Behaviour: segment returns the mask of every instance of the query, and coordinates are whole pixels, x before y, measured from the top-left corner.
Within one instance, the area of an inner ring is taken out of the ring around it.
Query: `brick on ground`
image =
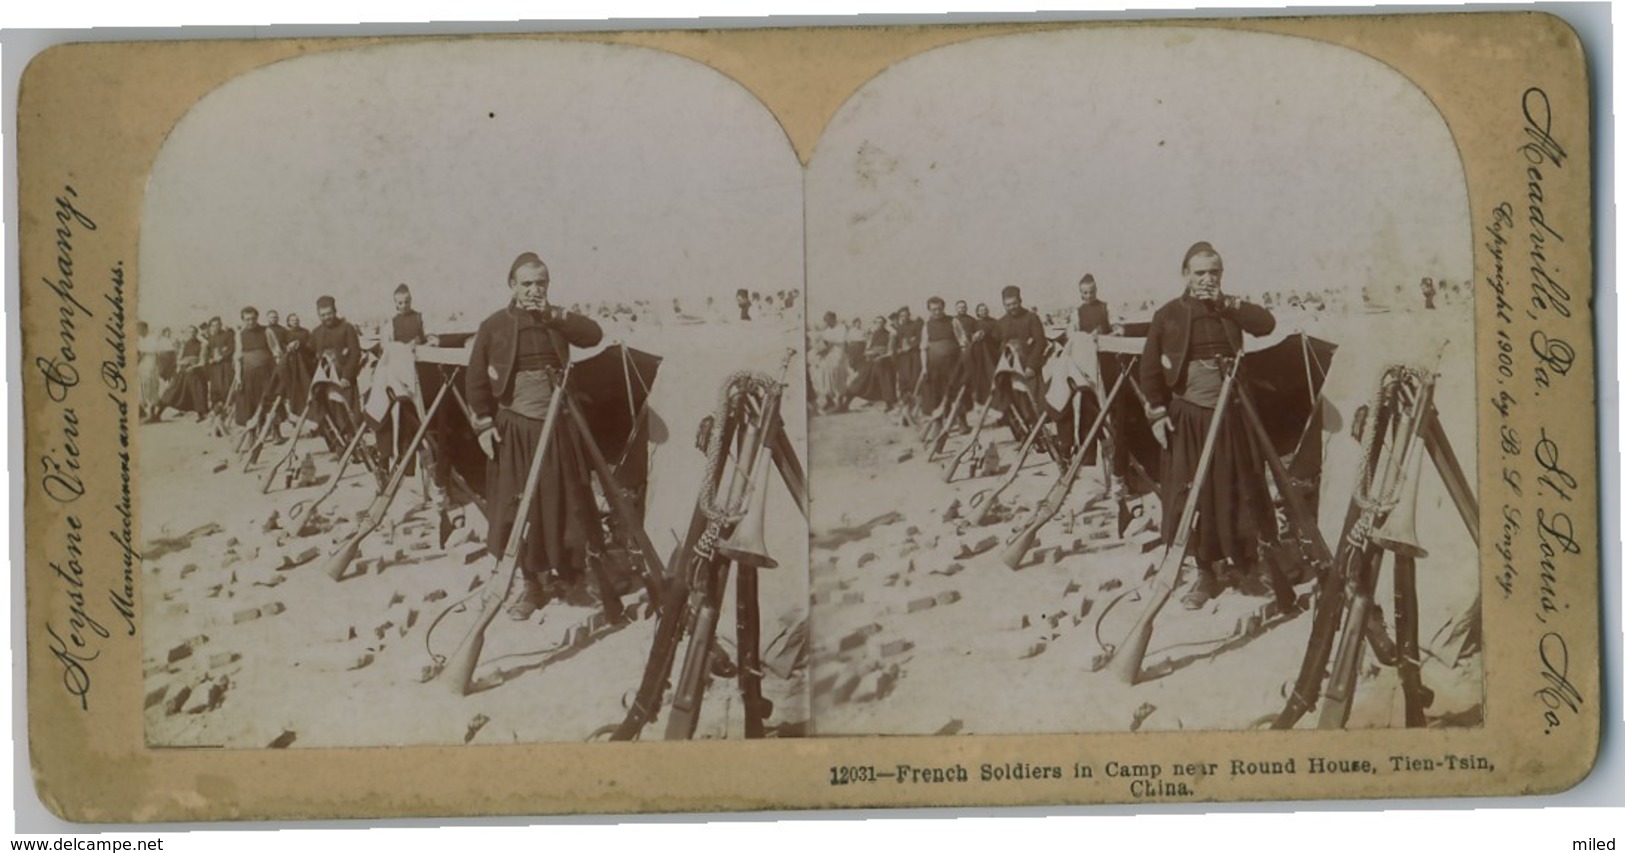
[[[285,555],[281,565],[282,570],[292,569],[316,559],[321,553],[321,549],[313,545],[294,553]]]
[[[906,639],[895,639],[882,644],[880,651],[881,657],[890,657],[907,652],[913,648],[914,644],[910,641]]]
[[[165,714],[172,716],[180,713],[193,691],[192,687],[188,685],[182,687],[170,697],[165,706]]]
[[[998,545],[1000,538],[996,535],[989,535],[973,542],[962,542],[960,551],[957,557],[962,559],[975,556],[986,552]]]

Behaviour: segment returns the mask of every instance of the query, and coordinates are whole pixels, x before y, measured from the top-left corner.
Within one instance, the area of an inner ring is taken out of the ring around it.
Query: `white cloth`
[[[417,389],[416,362],[413,348],[409,343],[387,342],[382,345],[382,352],[372,374],[370,389],[363,407],[365,413],[375,421],[381,421],[387,413],[392,390],[394,396],[415,400]]]

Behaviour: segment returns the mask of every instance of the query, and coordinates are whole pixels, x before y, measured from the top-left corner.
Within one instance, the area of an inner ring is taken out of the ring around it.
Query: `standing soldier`
[[[258,310],[250,306],[242,309],[240,316],[242,327],[239,335],[236,375],[239,387],[233,420],[240,426],[245,426],[255,417],[271,390],[277,360],[282,353],[276,337],[258,323]]]
[[[341,435],[328,437],[335,453],[343,448],[341,443],[359,426],[357,417],[358,401],[356,382],[360,370],[361,352],[359,333],[352,324],[337,315],[335,298],[324,294],[317,301],[318,326],[310,333],[309,346],[316,360],[314,381],[331,383],[332,389],[326,393],[319,389],[314,399],[312,418],[320,425],[329,417]]]
[[[953,397],[962,383],[961,366],[961,350],[954,319],[946,314],[946,303],[941,297],[933,296],[927,301],[928,319],[924,321],[921,342],[920,362],[925,376],[922,412],[935,412],[939,407],[952,406]],[[955,419],[963,417],[962,411]]]
[[[424,330],[422,314],[412,308],[412,297],[409,287],[404,283],[400,283],[394,291],[394,300],[396,312],[392,319],[392,340],[399,343],[416,344],[424,343],[427,339]]]
[[[224,405],[229,395],[234,376],[235,335],[232,330],[224,327],[220,316],[214,316],[208,322],[207,353],[209,408],[213,409]]]
[[[1110,460],[1110,467],[1104,478],[1108,497],[1122,496],[1129,462],[1127,442],[1122,439],[1127,434],[1121,406],[1127,405],[1127,396],[1122,394],[1114,404],[1101,435],[1100,446],[1106,450],[1103,456]],[[1074,331],[1092,335],[1121,335],[1121,326],[1112,323],[1108,304],[1098,298],[1097,284],[1092,274],[1087,273],[1078,281],[1080,303],[1076,311]],[[1100,402],[1091,395],[1085,395],[1068,432],[1075,446],[1098,415]],[[1113,372],[1105,377],[1108,384],[1117,378]]]
[[[488,458],[488,505],[491,511],[489,544],[493,553],[502,554],[516,523],[516,516],[553,395],[564,392],[557,382],[570,360],[570,347],[593,347],[602,339],[602,327],[586,316],[566,312],[549,302],[550,271],[535,252],[524,252],[513,261],[508,279],[511,301],[480,324],[472,346],[465,385],[480,444]],[[570,545],[580,546],[582,531],[568,528],[582,522],[589,486],[573,455],[557,449],[569,446],[556,435],[543,463],[537,497],[530,504],[529,533],[518,558],[524,589],[507,614],[516,621],[526,621],[565,583],[574,583],[580,577],[580,562],[571,559]]]
[[[1118,328],[1111,322],[1107,303],[1098,299],[1096,282],[1092,274],[1085,274],[1078,284],[1080,299],[1075,324],[1075,330],[1095,334],[1115,334]]]
[[[1160,308],[1152,319],[1140,364],[1140,380],[1148,406],[1147,417],[1163,450],[1160,467],[1163,502],[1162,532],[1166,542],[1173,542],[1185,499],[1197,499],[1198,523],[1188,539],[1198,565],[1197,581],[1181,600],[1185,609],[1198,610],[1221,591],[1219,564],[1228,563],[1227,580],[1235,587],[1254,580],[1260,541],[1272,542],[1276,539],[1275,519],[1264,478],[1263,463],[1254,452],[1234,393],[1225,412],[1215,412],[1230,360],[1243,353],[1243,335],[1268,335],[1276,323],[1269,310],[1222,292],[1223,260],[1209,243],[1199,241],[1186,252],[1182,265],[1186,292]],[[1222,417],[1205,482],[1194,497],[1189,492],[1209,427],[1214,417]]]
[[[314,365],[314,355],[309,346],[310,332],[302,327],[298,314],[290,314],[280,337],[283,345],[284,355],[280,369],[282,374],[284,391],[290,412],[297,416],[303,414]]]
[[[1044,405],[1041,380],[1048,342],[1042,321],[1037,314],[1024,306],[1020,288],[1014,285],[1003,287],[1001,294],[1006,313],[996,321],[996,336],[1001,351],[1011,353],[1021,368],[1023,390],[1016,388],[1012,377],[1007,389],[1007,414],[1013,414],[1021,422],[1023,430],[1034,428]],[[1047,449],[1047,443],[1039,442],[1034,444],[1042,451]]]
[[[923,321],[913,318],[908,307],[904,306],[898,309],[892,339],[892,352],[898,387],[898,401],[905,411],[916,402],[916,392],[923,370],[923,358],[920,353],[923,335]]]

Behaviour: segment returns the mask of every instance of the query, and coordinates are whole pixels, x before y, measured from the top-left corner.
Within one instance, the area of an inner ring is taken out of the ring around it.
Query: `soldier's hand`
[[[492,428],[484,431],[479,434],[478,439],[481,449],[489,459],[495,460],[497,445],[501,441],[496,429]]]
[[[1151,425],[1154,436],[1161,447],[1165,450],[1169,448],[1169,442],[1174,429],[1170,419],[1165,416],[1158,419]]]

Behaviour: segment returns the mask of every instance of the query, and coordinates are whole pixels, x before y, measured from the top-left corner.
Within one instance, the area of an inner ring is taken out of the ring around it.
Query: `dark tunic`
[[[884,403],[888,408],[896,402],[896,379],[893,364],[894,359],[890,351],[890,332],[884,327],[871,332],[865,348],[865,357],[862,364],[848,384],[848,391],[851,395],[873,402]]]
[[[1107,304],[1102,301],[1097,300],[1090,303],[1080,304],[1077,309],[1076,324],[1075,330],[1085,332],[1097,332],[1101,334],[1109,334],[1111,330],[1110,316]]]
[[[569,346],[591,347],[602,339],[602,328],[588,317],[572,314],[544,323],[532,312],[509,306],[484,320],[474,338],[465,385],[478,430],[495,429],[499,437],[495,459],[487,464],[489,540],[494,553],[503,553],[514,525],[529,470],[545,427],[544,414],[563,365],[569,361]],[[534,582],[548,569],[569,580],[578,575],[583,562],[582,547],[593,523],[588,517],[594,506],[585,472],[571,448],[567,419],[556,428],[550,449],[543,461],[537,495],[531,504],[527,534],[520,553],[520,568]]]
[[[315,355],[309,345],[310,331],[301,327],[297,329],[282,328],[282,340],[284,355],[280,367],[285,399],[290,411],[296,416],[304,413],[306,400],[309,393]]]
[[[1140,368],[1140,381],[1148,404],[1150,421],[1165,414],[1175,429],[1161,458],[1164,542],[1172,541],[1215,412],[1216,382],[1222,383],[1223,359],[1242,351],[1244,333],[1261,336],[1274,330],[1274,318],[1265,308],[1244,302],[1223,310],[1185,295],[1160,308],[1152,319]],[[1197,497],[1198,522],[1189,546],[1202,567],[1228,558],[1244,569],[1256,562],[1259,541],[1273,542],[1278,534],[1261,463],[1244,422],[1233,390],[1216,439],[1207,479]]]
[[[275,362],[268,338],[272,333],[264,326],[256,326],[242,330],[239,339],[241,350],[241,385],[235,405],[234,420],[239,426],[245,425],[255,414],[261,405],[271,403],[266,398],[271,389],[275,368]]]
[[[927,318],[924,330],[926,350],[927,378],[923,391],[922,407],[927,411],[934,411],[945,403],[951,406],[951,395],[959,386],[963,378],[960,374],[961,352],[953,318],[946,316],[938,318]]]
[[[899,323],[892,339],[893,367],[897,379],[898,399],[907,402],[912,401],[921,373],[921,364],[919,350],[924,323],[920,319],[912,318],[905,322]]]
[[[993,376],[998,357],[997,323],[991,318],[971,318],[968,329],[971,338],[968,375],[977,404],[986,404],[991,392]]]
[[[177,369],[177,351],[173,342],[166,338],[162,343],[162,347],[157,354],[157,362],[158,376],[161,382],[166,383],[172,382],[175,378]]]
[[[207,374],[209,403],[211,407],[223,404],[229,395],[235,373],[232,361],[235,351],[235,333],[230,329],[225,328],[210,336],[208,342],[208,369]]]
[[[160,399],[161,407],[199,414],[205,413],[208,409],[209,386],[206,368],[202,366],[203,343],[198,339],[182,342],[178,351],[176,379],[166,388]]]
[[[1012,379],[998,381],[998,392],[1007,399],[1006,406],[1014,406],[1014,413],[1029,427],[1037,422],[1044,405],[1041,379],[1047,341],[1042,321],[1037,314],[1021,306],[996,320],[996,336],[1001,350],[1014,349],[1026,374],[1023,383],[1028,393],[1018,394]]]
[[[392,338],[393,342],[414,344],[424,342],[426,337],[421,313],[415,310],[411,310],[396,314],[392,319]]]
[[[359,373],[361,352],[358,333],[354,326],[341,318],[335,317],[331,322],[321,324],[311,330],[308,345],[315,358],[314,377],[325,379],[316,390],[312,400],[313,411],[310,416],[319,424],[326,425],[328,419],[341,434],[329,436],[330,448],[336,450],[349,438],[357,424],[358,397],[355,381]],[[341,386],[337,380],[347,383]]]

